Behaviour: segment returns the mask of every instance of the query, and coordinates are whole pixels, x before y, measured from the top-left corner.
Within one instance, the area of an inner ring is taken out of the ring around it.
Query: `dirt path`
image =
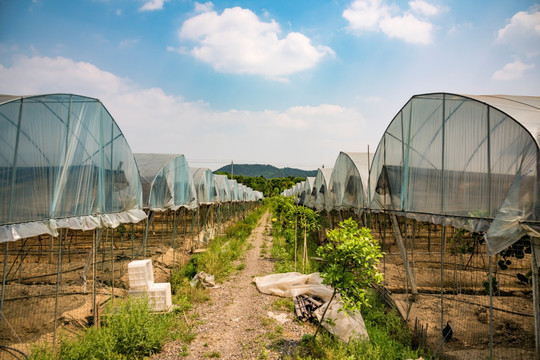
[[[293,314],[290,310],[280,309],[275,302],[280,298],[260,293],[253,282],[253,277],[267,275],[273,273],[274,263],[269,259],[271,250],[271,226],[269,222],[270,214],[266,212],[248,239],[248,250],[245,259],[245,268],[230,277],[220,288],[208,290],[212,300],[196,307],[193,312],[199,315],[199,325],[195,328],[196,338],[184,349],[181,342],[173,342],[166,345],[163,352],[151,359],[155,360],[213,358],[228,359],[278,359],[284,354],[294,349],[304,334],[313,333],[313,326],[293,321]],[[285,322],[280,322],[276,318]]]

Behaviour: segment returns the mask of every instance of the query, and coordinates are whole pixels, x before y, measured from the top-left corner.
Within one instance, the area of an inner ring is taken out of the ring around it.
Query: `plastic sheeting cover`
[[[171,154],[144,154],[136,153],[134,155],[140,172],[143,196],[143,206],[154,211],[176,210],[181,207],[192,209],[198,207],[195,187],[188,163],[183,155]]]
[[[376,210],[383,209],[406,212],[409,216],[429,221],[433,218],[440,223],[446,223],[476,231],[486,231],[487,254],[492,255],[506,248],[526,234],[533,236],[539,233],[537,206],[538,202],[538,137],[540,126],[540,97],[502,96],[473,96],[438,93],[413,96],[390,123],[381,140],[374,156],[369,185],[370,208]]]
[[[352,210],[359,212],[367,207],[367,200],[365,188],[367,187],[369,174],[369,158],[368,153],[362,153],[340,152],[336,160],[330,180],[329,186],[330,200],[326,205],[326,210]]]
[[[0,97],[5,101],[0,106],[0,202],[0,242],[16,240],[41,234],[59,235],[57,229],[62,227],[76,229],[89,230],[99,227],[117,227],[120,223],[137,222],[147,217],[141,209],[141,187],[138,170],[129,146],[114,120],[99,100],[82,96],[62,94],[25,97]]]
[[[210,204],[216,202],[217,198],[217,191],[213,173],[210,169],[206,168],[190,168],[191,171],[196,190],[198,202],[201,204]]]
[[[234,179],[228,179],[230,188],[231,199],[233,202],[237,202],[241,200],[240,197],[239,189],[239,185],[237,181]]]
[[[226,175],[219,175],[215,174],[214,177],[218,195],[218,201],[221,202],[228,202],[232,201],[231,195],[230,184]]]
[[[331,202],[330,193],[328,187],[333,169],[331,168],[320,168],[317,173],[314,184],[313,189],[311,200],[308,204],[309,207],[312,207],[319,211],[325,210],[326,204]]]
[[[333,293],[333,289],[323,284],[323,281],[318,272],[307,275],[295,272],[274,274],[262,277],[255,277],[255,282],[258,288],[262,293],[292,298],[304,294],[321,297],[325,302],[315,313],[319,321],[322,317],[322,313],[327,306],[329,307],[322,325],[330,332],[343,341],[347,342],[353,338],[363,337],[364,339],[370,340],[362,317],[359,312],[349,313],[343,310],[343,305],[339,298],[339,293],[330,304],[329,302]]]
[[[315,181],[315,177],[306,177],[306,179],[304,182],[304,187],[301,191],[299,197],[300,197],[298,202],[301,206],[302,205],[308,206],[311,200],[311,194],[313,190],[313,186]]]

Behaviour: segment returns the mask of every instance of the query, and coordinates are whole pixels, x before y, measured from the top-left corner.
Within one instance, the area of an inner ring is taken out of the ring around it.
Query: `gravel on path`
[[[152,357],[152,360],[193,359],[207,359],[211,358],[228,359],[279,359],[294,350],[304,334],[314,334],[314,327],[310,324],[296,321],[292,312],[276,306],[277,297],[260,293],[253,282],[254,277],[267,275],[273,273],[274,265],[270,256],[272,245],[270,215],[266,212],[248,238],[248,250],[245,257],[245,268],[232,275],[218,288],[207,290],[211,300],[194,307],[190,312],[198,315],[194,330],[196,337],[189,345],[176,341],[166,344],[162,352]]]

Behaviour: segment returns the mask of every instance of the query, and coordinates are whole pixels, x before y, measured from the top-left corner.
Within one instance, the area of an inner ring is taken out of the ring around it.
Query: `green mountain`
[[[278,178],[282,178],[290,176],[295,177],[313,177],[317,175],[317,170],[304,170],[286,167],[284,168],[278,168],[272,165],[254,164],[233,164],[234,176],[239,175],[251,177],[255,177],[262,176],[267,179]],[[225,166],[224,166],[214,172],[226,172],[230,174],[232,173],[230,164]]]

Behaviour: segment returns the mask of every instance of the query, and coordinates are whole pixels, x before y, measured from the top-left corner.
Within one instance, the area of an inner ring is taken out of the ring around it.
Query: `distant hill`
[[[287,176],[300,177],[313,177],[317,175],[317,170],[304,170],[286,167],[284,168],[278,168],[272,165],[254,164],[234,164],[234,175],[239,175],[253,177],[262,176],[267,179],[289,177]],[[231,165],[229,164],[215,171],[231,173]]]

